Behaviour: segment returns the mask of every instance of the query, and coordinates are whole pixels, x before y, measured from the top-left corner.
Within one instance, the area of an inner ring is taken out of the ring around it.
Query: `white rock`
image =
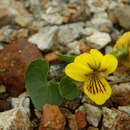
[[[101,49],[102,48],[106,45],[111,41],[111,38],[109,34],[104,32],[96,32],[94,33],[90,36],[86,38],[88,44],[92,47],[97,49]]]
[[[22,27],[27,27],[25,26],[31,25],[31,24],[33,20],[34,19],[30,16],[16,16],[15,21],[16,23]]]
[[[90,8],[90,11],[93,12],[97,13],[98,12],[103,11],[107,8],[108,2],[107,0],[99,0],[101,1],[97,0],[86,0],[86,2]]]
[[[57,13],[53,14],[42,14],[41,18],[48,22],[48,23],[53,24],[62,24],[63,20],[63,17]]]
[[[87,120],[89,123],[90,124],[94,126],[95,127],[97,127],[98,126],[102,116],[102,112],[101,109],[98,108],[98,107],[88,104],[84,104],[84,105],[86,109],[87,116]]]
[[[30,105],[30,99],[26,97],[27,98],[23,97],[19,97],[21,98],[11,98],[11,104],[13,108],[19,108],[23,111],[30,116],[30,107],[29,109]]]
[[[16,108],[14,109],[12,109],[8,111],[2,112],[0,114],[0,130],[32,130],[31,125],[31,123],[27,114],[20,109]]]
[[[37,45],[40,50],[42,50],[51,49],[51,48],[54,44],[56,42],[57,38],[58,27],[56,26],[52,26],[54,27],[47,27],[42,29],[37,33],[31,36],[28,40],[28,41]]]
[[[60,28],[58,35],[59,42],[64,45],[66,45],[66,43],[69,43],[75,41],[79,36],[80,38],[80,35],[84,33],[84,28],[83,30],[84,24],[85,23],[80,22],[79,23],[69,24],[61,26],[60,26],[59,30]]]
[[[119,106],[118,108],[120,111],[125,113],[129,115],[130,117],[130,106]]]
[[[68,55],[72,54],[79,55],[80,53],[80,42],[79,41],[75,41],[67,44],[67,48],[69,49],[67,54],[70,54]]]

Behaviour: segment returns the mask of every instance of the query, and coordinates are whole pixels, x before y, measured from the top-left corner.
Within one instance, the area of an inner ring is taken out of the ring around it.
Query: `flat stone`
[[[103,110],[103,125],[102,129],[105,130],[129,130],[130,128],[130,117],[126,114],[119,111],[115,109],[112,109],[114,110],[104,107]]]
[[[21,129],[26,130],[32,130],[32,128],[31,123],[27,114],[20,109],[15,109],[17,108],[13,109],[3,112],[0,113],[0,130],[16,130],[14,129],[19,130]]]
[[[101,49],[108,44],[111,40],[111,38],[109,34],[104,32],[96,32],[94,33],[88,37],[86,39],[87,43],[92,47],[97,49]]]
[[[37,45],[40,50],[52,49],[52,48],[56,42],[57,40],[57,34],[58,30],[57,26],[52,26],[54,27],[47,27],[42,29],[37,33],[33,35],[30,37],[29,37],[28,41],[32,43]]]
[[[113,85],[112,88],[113,90],[111,98],[113,102],[117,104],[122,106],[126,106],[130,104],[130,83],[122,83],[118,85]]]
[[[45,130],[43,129],[47,130],[45,129],[56,130],[64,130],[66,122],[64,115],[62,114],[58,106],[47,104],[45,104],[43,108],[43,113],[41,121],[39,130]]]
[[[67,45],[65,44],[70,43],[74,41],[78,38],[84,33],[84,28],[83,30],[84,24],[85,23],[80,22],[78,23],[76,23],[64,25],[60,26],[59,29],[58,38],[60,43],[64,45]]]
[[[102,116],[102,112],[101,109],[98,108],[98,107],[88,104],[84,104],[84,105],[86,109],[87,120],[89,123],[90,124],[95,127],[97,127],[98,126]]]
[[[10,95],[14,96],[18,96],[20,93],[24,91],[25,86],[24,82],[25,74],[26,67],[31,63],[31,61],[37,58],[41,58],[42,57],[41,53],[36,46],[26,41],[28,40],[25,39],[20,39],[16,41],[7,45],[1,52],[0,50],[0,65],[1,69],[5,69],[7,71],[0,75],[0,83],[1,83],[6,86],[7,91],[9,94]]]
[[[31,24],[33,20],[34,19],[30,16],[16,16],[15,19],[16,24],[20,25],[21,27],[25,27],[31,25]]]
[[[130,106],[119,106],[118,108],[120,111],[125,113],[129,115],[130,117]]]

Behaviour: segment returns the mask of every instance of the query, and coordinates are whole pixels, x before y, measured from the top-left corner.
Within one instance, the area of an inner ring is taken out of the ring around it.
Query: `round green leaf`
[[[62,96],[67,99],[73,99],[79,96],[79,90],[73,80],[66,76],[66,77],[63,78],[60,83],[59,91]]]

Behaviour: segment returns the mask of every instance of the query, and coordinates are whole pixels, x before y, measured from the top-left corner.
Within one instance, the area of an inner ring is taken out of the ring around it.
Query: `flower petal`
[[[92,57],[89,53],[84,53],[80,55],[75,58],[74,62],[76,63],[80,63],[86,65],[90,64],[94,65],[94,61]]]
[[[95,62],[95,67],[97,70],[100,66],[103,56],[103,54],[99,51],[96,49],[91,49],[90,54]]]
[[[117,67],[118,63],[118,61],[114,56],[110,54],[106,54],[105,57],[104,55],[101,63],[100,70],[105,73],[109,74],[115,71]]]
[[[112,91],[111,87],[110,86],[106,80],[105,81],[104,77],[97,75],[99,76],[89,76],[87,81],[84,83],[83,90],[86,95],[93,101],[97,104],[100,105],[104,104],[106,101],[106,100],[110,98]]]
[[[117,41],[114,47],[114,49],[125,47],[128,47],[130,44],[130,31],[125,33],[117,40]]]
[[[75,63],[71,63],[69,64],[65,67],[65,71],[66,75],[67,75],[71,78],[78,81],[85,81],[87,76],[85,76],[93,72],[93,70],[88,67],[84,66],[86,65]]]

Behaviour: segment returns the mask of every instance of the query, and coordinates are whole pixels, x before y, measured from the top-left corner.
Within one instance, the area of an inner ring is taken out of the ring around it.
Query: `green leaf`
[[[43,105],[46,104],[51,104],[58,105],[62,102],[62,98],[59,93],[58,88],[58,84],[54,82],[48,82],[47,79],[49,68],[48,62],[46,60],[40,59],[38,59],[34,61],[28,66],[28,68],[26,72],[25,79],[25,86],[27,90],[27,92],[30,96],[32,100],[33,103],[37,109],[42,109]]]
[[[70,63],[74,61],[75,57],[76,56],[69,56],[61,54],[59,54],[57,55],[58,59],[59,59],[68,63]]]
[[[74,84],[74,80],[70,79],[70,78],[66,76],[61,80],[60,84],[59,91],[62,96],[67,99],[73,99],[79,96],[79,92],[80,92],[75,83]]]

